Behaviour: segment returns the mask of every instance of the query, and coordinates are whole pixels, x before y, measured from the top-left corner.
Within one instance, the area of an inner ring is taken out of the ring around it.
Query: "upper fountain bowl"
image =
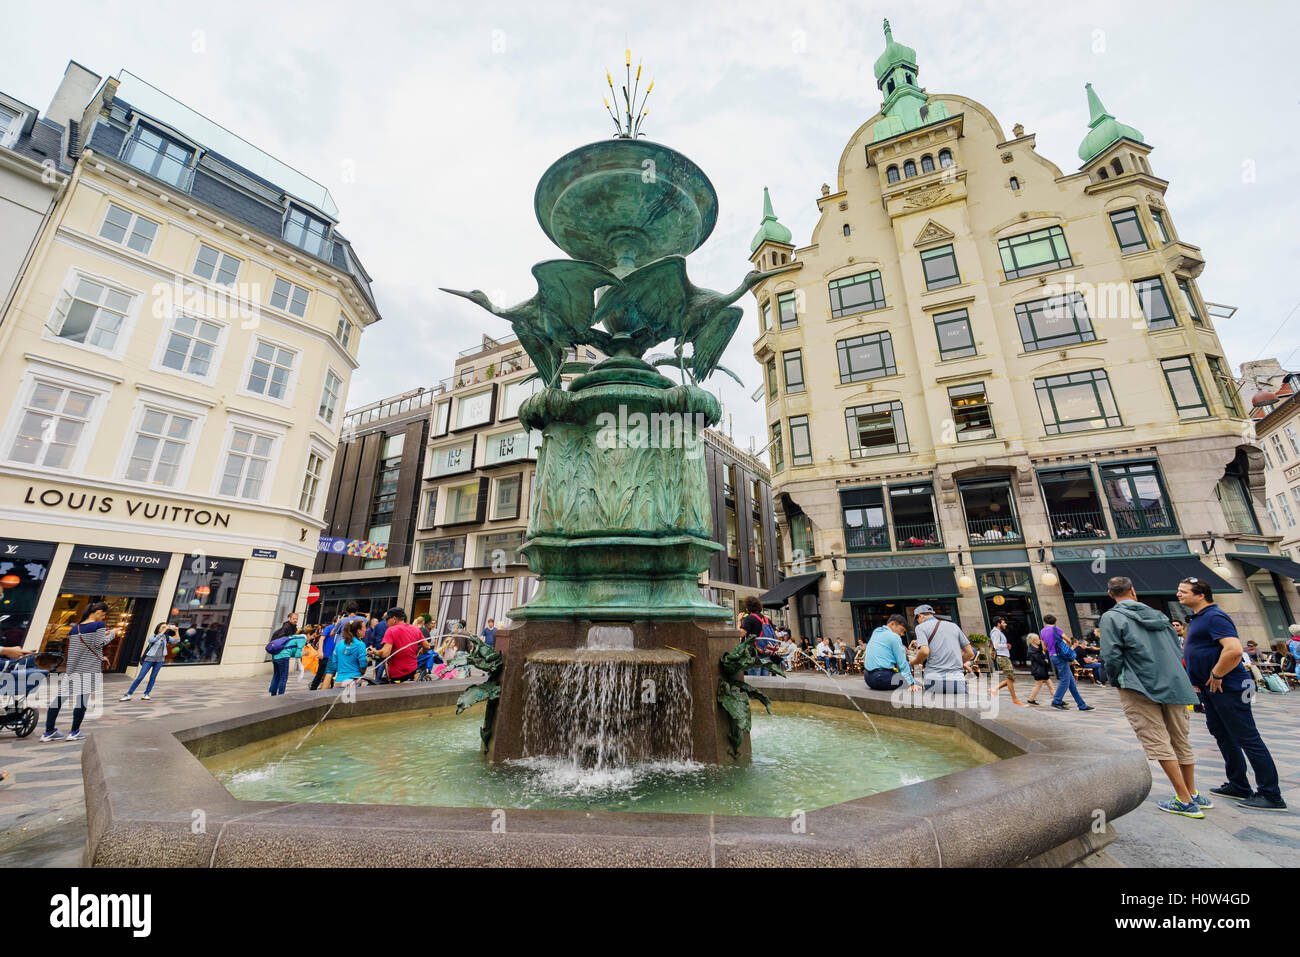
[[[717,216],[717,194],[704,172],[684,155],[662,145],[644,140],[617,138],[581,146],[560,158],[541,176],[535,195],[535,213],[546,235],[574,259],[595,262],[622,277],[637,267],[671,255],[687,255],[701,245],[713,231]]]

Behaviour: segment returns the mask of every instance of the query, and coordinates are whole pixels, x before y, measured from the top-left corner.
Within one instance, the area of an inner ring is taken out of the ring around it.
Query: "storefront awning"
[[[1174,595],[1181,578],[1194,577],[1208,583],[1214,592],[1240,593],[1193,556],[1172,556],[1157,559],[1120,559],[1110,558],[1095,562],[1056,562],[1055,566],[1068,589],[1077,598],[1091,598],[1107,596],[1107,582],[1111,577],[1121,576],[1131,578],[1138,596],[1157,595]],[[1102,570],[1094,570],[1100,565]]]
[[[1300,564],[1279,556],[1264,554],[1242,553],[1229,553],[1227,557],[1248,566],[1258,569],[1275,573],[1284,578],[1294,581],[1300,581]]]
[[[936,567],[901,569],[884,569],[846,572],[842,601],[872,601],[914,598],[919,599],[935,599],[956,597],[959,593],[956,583],[953,566],[948,565]]]
[[[819,579],[823,577],[824,572],[818,572],[793,576],[778,583],[775,587],[764,594],[761,598],[762,606],[774,608],[783,606],[790,597],[812,585]]]

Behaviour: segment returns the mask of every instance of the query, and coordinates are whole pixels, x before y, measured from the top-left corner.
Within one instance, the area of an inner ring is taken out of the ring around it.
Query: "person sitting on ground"
[[[906,635],[906,622],[902,615],[892,614],[886,623],[875,629],[866,644],[863,659],[864,682],[873,690],[888,691],[901,685],[906,685],[916,691],[921,690],[921,685],[913,676],[907,653],[903,646],[902,637]]]

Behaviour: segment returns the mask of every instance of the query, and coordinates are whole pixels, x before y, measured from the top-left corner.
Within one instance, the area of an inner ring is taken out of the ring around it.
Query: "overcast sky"
[[[926,2],[571,3],[222,2],[209,4],[72,1],[57,5],[8,4],[0,89],[44,110],[70,58],[105,76],[126,68],[328,187],[340,209],[341,227],[372,274],[383,320],[364,333],[349,408],[448,376],[455,353],[485,333],[506,334],[508,325],[437,287],[500,289],[508,305],[532,295],[531,264],[560,255],[536,224],[531,201],[538,176],[560,155],[613,130],[601,104],[605,69],[621,72],[626,45],[656,82],[645,131],[697,161],[720,193],[718,228],[690,262],[694,282],[728,290],[743,276],[766,185],[797,246],[809,241],[821,183],[832,184],[846,139],[880,107],[871,67],[883,47],[881,19],[888,15],[896,38],[918,50],[921,83],[933,94],[966,94],[989,108],[1008,132],[1017,121],[1037,135],[1038,151],[1069,173],[1089,120],[1083,85],[1091,80],[1111,113],[1144,133],[1154,172],[1169,180],[1168,204],[1181,238],[1202,247],[1208,264],[1198,283],[1206,299],[1241,307],[1219,330],[1233,366],[1265,354],[1300,359],[1300,285],[1296,283],[1300,194],[1291,180],[1300,151],[1296,5],[1262,3],[1114,3]],[[762,407],[748,398],[762,378],[750,348],[757,328],[752,297],[745,296],[746,319],[723,361],[745,378],[745,389],[714,377],[739,445],[765,432]]]

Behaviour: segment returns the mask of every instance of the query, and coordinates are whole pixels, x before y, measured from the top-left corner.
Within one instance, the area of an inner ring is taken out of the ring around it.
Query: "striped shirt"
[[[70,626],[68,652],[65,673],[92,674],[100,674],[102,670],[101,661],[103,648],[114,636],[107,628],[106,624],[102,621]]]

